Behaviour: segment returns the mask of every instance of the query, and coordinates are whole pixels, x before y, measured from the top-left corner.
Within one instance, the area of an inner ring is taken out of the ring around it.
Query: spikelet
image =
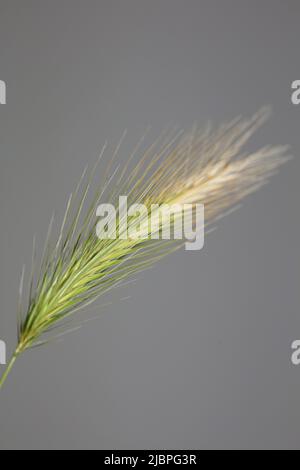
[[[56,244],[51,248],[49,231],[39,274],[32,273],[28,306],[19,314],[18,345],[10,363],[0,382],[1,387],[17,357],[28,348],[44,344],[54,329],[58,327],[66,328],[66,320],[111,289],[118,286],[135,273],[146,268],[178,247],[178,241],[172,242],[129,239],[101,240],[96,236],[96,208],[109,194],[109,200],[103,201],[115,204],[120,195],[127,195],[129,204],[142,203],[148,207],[152,204],[190,204],[203,203],[205,207],[205,225],[210,224],[221,214],[266,183],[270,176],[288,159],[286,147],[265,147],[248,155],[244,150],[244,146],[255,131],[267,119],[268,111],[264,109],[249,120],[236,119],[214,131],[208,128],[203,131],[193,130],[188,133],[178,133],[171,136],[165,133],[145,151],[143,156],[136,164],[135,159],[140,149],[141,141],[124,167],[112,170],[121,142],[114,153],[104,179],[89,208],[85,207],[97,166],[93,170],[91,176],[85,184],[86,171],[74,194],[70,197],[60,233]],[[23,272],[20,293],[22,293],[24,277]],[[101,158],[107,146],[101,152]]]

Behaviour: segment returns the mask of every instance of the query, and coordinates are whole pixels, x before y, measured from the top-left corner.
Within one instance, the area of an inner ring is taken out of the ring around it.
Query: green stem
[[[12,368],[18,356],[18,354],[17,349],[16,351],[13,355],[7,367],[0,380],[0,390],[1,390]]]

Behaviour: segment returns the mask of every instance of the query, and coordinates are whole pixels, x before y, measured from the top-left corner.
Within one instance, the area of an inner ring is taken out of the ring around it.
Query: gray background
[[[299,78],[299,1],[255,0],[180,0],[114,0],[6,1],[0,0],[0,79],[5,80],[8,88],[7,105],[0,107],[0,300],[0,338],[6,340],[10,352],[15,344],[17,290],[22,263],[30,261],[32,238],[35,232],[42,243],[53,208],[60,213],[85,164],[94,162],[105,138],[114,143],[126,127],[133,145],[149,123],[157,132],[172,120],[184,127],[211,119],[217,123],[240,114],[250,115],[266,104],[272,104],[274,113],[272,119],[254,138],[254,144],[290,144],[295,157],[266,188],[246,200],[242,209],[218,224],[218,230],[207,238],[204,250],[198,253],[183,251],[166,259],[125,292],[132,300],[116,303],[102,313],[100,319],[54,346],[27,353],[20,359],[0,397],[0,448],[5,449],[41,449],[238,448],[299,448],[300,390],[300,369],[291,364],[291,342],[300,338],[299,293],[299,232],[300,108],[291,104],[290,82]]]

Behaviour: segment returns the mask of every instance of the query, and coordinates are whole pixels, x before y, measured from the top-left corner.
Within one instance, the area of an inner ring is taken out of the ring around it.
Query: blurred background
[[[42,0],[0,0],[0,78],[7,84],[7,105],[0,105],[0,339],[7,341],[8,352],[13,351],[16,340],[16,315],[18,288],[22,265],[30,263],[33,234],[43,244],[53,209],[60,215],[86,164],[95,162],[105,140],[115,146],[126,127],[129,134],[119,158],[125,162],[131,149],[149,124],[155,135],[172,122],[188,129],[195,121],[204,126],[210,119],[215,125],[239,115],[249,116],[265,105],[272,105],[273,115],[267,125],[254,136],[247,150],[267,144],[289,144],[294,157],[267,186],[246,200],[241,209],[218,223],[217,230],[206,238],[202,252],[179,252],[143,274],[136,285],[127,288],[122,295],[132,297],[125,301],[116,300],[110,307],[101,308],[101,302],[89,310],[100,318],[55,345],[27,353],[20,358],[0,396],[0,449],[164,449],[299,448],[300,390],[300,368],[291,364],[291,342],[300,338],[299,283],[300,252],[299,247],[300,106],[291,104],[291,83],[299,78],[299,2],[272,0]]]

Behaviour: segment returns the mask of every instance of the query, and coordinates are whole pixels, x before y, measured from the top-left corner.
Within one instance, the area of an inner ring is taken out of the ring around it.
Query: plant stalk
[[[16,350],[12,357],[3,374],[0,380],[0,390],[1,390],[10,372],[13,367],[16,360],[18,356],[18,351]]]

